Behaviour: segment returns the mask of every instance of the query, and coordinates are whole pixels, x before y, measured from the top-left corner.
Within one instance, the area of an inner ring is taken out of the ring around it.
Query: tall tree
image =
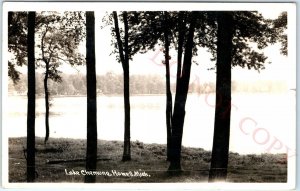
[[[159,11],[141,11],[137,12],[133,12],[133,14],[130,14],[129,20],[130,26],[133,26],[132,30],[136,32],[131,35],[130,42],[132,42],[130,47],[133,53],[133,54],[137,52],[144,53],[149,50],[154,49],[156,45],[163,46],[165,58],[163,62],[165,64],[166,74],[166,119],[167,141],[167,159],[169,162],[170,158],[171,137],[172,131],[172,108],[173,108],[171,87],[170,82],[170,69],[169,62],[170,58],[169,51],[171,47],[171,43],[174,37],[175,36],[171,33],[176,31],[175,27],[176,23],[173,19],[177,17],[175,12]]]
[[[167,142],[167,160],[170,161],[171,136],[172,132],[172,108],[173,108],[171,87],[170,80],[170,69],[169,62],[170,58],[169,52],[171,43],[173,26],[174,24],[172,16],[172,12],[170,16],[168,11],[144,11],[139,12],[135,12],[129,20],[131,25],[136,26],[136,33],[132,35],[131,39],[133,43],[131,44],[133,51],[139,51],[144,54],[147,50],[154,49],[155,45],[157,44],[164,47],[164,55],[165,57],[163,63],[165,65],[166,73],[165,79],[166,81],[166,120]]]
[[[124,42],[122,42],[119,25],[118,20],[118,16],[116,11],[113,12],[113,17],[115,25],[115,33],[117,41],[117,43],[119,51],[119,57],[122,65],[124,78],[124,112],[125,116],[124,127],[124,145],[123,156],[122,161],[126,161],[131,160],[131,154],[130,147],[131,149],[130,140],[130,98],[129,83],[130,85],[129,78],[129,44],[128,46],[129,31],[127,13],[126,11],[123,11],[122,16],[123,21],[124,25]]]
[[[184,111],[187,95],[189,83],[191,63],[192,56],[196,53],[195,44],[193,41],[194,33],[196,25],[199,20],[198,16],[202,16],[195,12],[155,12],[148,11],[144,12],[137,12],[130,17],[129,22],[136,22],[136,27],[137,33],[131,36],[132,41],[131,45],[133,51],[140,51],[142,54],[154,48],[156,44],[164,46],[165,59],[164,63],[166,64],[166,95],[167,99],[166,108],[167,143],[167,159],[171,162],[169,170],[173,172],[180,172],[181,168],[180,162],[181,144],[184,119],[184,115],[180,115],[186,111]],[[170,85],[168,62],[169,58],[169,48],[172,41],[174,47],[178,50],[178,62],[176,94],[175,97],[174,112],[172,112],[172,95],[169,87]],[[182,58],[184,52],[186,54],[182,65]],[[174,143],[178,145],[173,146]]]
[[[240,66],[244,68],[246,65],[248,69],[254,69],[258,71],[265,68],[264,64],[267,58],[263,53],[257,52],[265,47],[278,41],[282,43],[282,52],[284,55],[285,45],[285,38],[282,34],[286,25],[285,19],[278,25],[276,25],[276,21],[265,20],[260,13],[247,11],[241,12],[223,12],[217,13],[217,23],[218,27],[217,32],[217,48],[216,52],[217,62],[217,74],[216,93],[218,94],[216,97],[215,122],[212,156],[209,177],[209,182],[220,181],[225,181],[227,176],[228,156],[229,149],[230,127],[231,99],[231,66]],[[249,44],[249,42],[256,43],[258,50],[254,50]]]
[[[170,151],[171,145],[172,125],[172,119],[171,121],[172,113],[172,105],[173,107],[172,100],[172,94],[170,84],[170,73],[169,60],[170,58],[169,53],[170,39],[169,31],[169,27],[168,22],[169,24],[168,12],[166,11],[164,11],[164,43],[165,51],[164,49],[165,54],[165,58],[166,74],[166,117],[167,137],[167,160],[170,161]]]
[[[61,73],[58,69],[59,66],[64,63],[72,66],[77,65],[81,65],[84,61],[81,54],[77,51],[79,44],[84,36],[82,20],[80,12],[67,12],[62,16],[54,12],[43,12],[38,16],[38,21],[37,32],[39,33],[40,43],[37,47],[39,48],[39,56],[37,59],[41,66],[45,67],[44,83],[45,105],[45,130],[46,128],[45,140],[45,144],[49,138],[50,131],[49,124],[50,103],[49,102],[50,96],[50,92],[48,86],[48,82],[50,79],[56,82],[62,82]],[[82,29],[79,29],[81,25]]]
[[[62,15],[52,12],[42,12],[36,15],[35,29],[38,37],[36,46],[39,53],[36,59],[37,61],[37,66],[45,67],[44,87],[45,99],[45,106],[46,110],[45,115],[45,125],[46,129],[45,142],[46,143],[49,137],[49,110],[50,106],[49,101],[50,94],[48,88],[48,80],[50,79],[56,82],[61,82],[60,72],[57,68],[63,63],[67,63],[72,65],[81,65],[83,62],[82,55],[76,50],[84,35],[82,24],[83,20],[81,17],[81,12],[66,12]],[[23,12],[9,12],[8,19],[8,49],[11,54],[13,54],[13,59],[8,61],[8,74],[15,84],[18,82],[20,73],[17,71],[16,66],[21,66],[26,63],[26,26],[27,13]]]
[[[87,142],[86,165],[86,171],[95,171],[97,167],[97,99],[96,86],[95,53],[95,23],[94,12],[88,10],[86,13],[86,68],[87,72],[86,76],[87,90]],[[96,181],[96,176],[88,175],[84,177],[86,183],[92,183]]]
[[[172,125],[171,148],[171,156],[170,161],[169,172],[173,172],[177,173],[181,171],[181,150],[183,130],[185,114],[185,108],[187,97],[189,85],[191,68],[192,62],[194,42],[194,35],[197,18],[198,13],[193,11],[189,16],[188,22],[190,23],[188,30],[188,34],[186,38],[184,57],[181,74],[181,76],[177,82],[175,99],[173,115],[172,116]]]
[[[34,12],[29,12],[28,15],[28,22],[27,20],[28,26],[27,44],[28,66],[28,96],[27,117],[27,182],[34,182],[35,178],[35,54],[35,21],[36,13]]]
[[[216,69],[217,73],[216,80],[216,91],[218,94],[216,97],[216,105],[219,105],[215,109],[215,119],[214,132],[213,145],[211,165],[209,177],[209,180],[217,180],[222,179],[226,177],[227,171],[228,158],[229,146],[230,122],[231,104],[231,79],[232,45],[232,41],[234,30],[234,26],[233,13],[229,12],[220,12],[217,16],[217,22],[218,26],[217,33],[217,60]]]

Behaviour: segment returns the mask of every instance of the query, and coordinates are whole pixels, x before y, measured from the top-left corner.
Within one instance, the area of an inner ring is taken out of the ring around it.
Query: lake
[[[230,151],[241,153],[282,153],[286,152],[286,147],[295,149],[294,141],[296,125],[296,99],[295,92],[291,91],[284,94],[250,93],[233,93],[232,98],[231,127],[230,142]],[[166,99],[164,95],[154,95],[152,96],[131,96],[131,140],[152,143],[166,144],[166,136],[165,105]],[[192,94],[188,96],[183,136],[183,145],[190,147],[199,147],[207,150],[211,150],[213,137],[215,94]],[[55,97],[51,99],[50,116],[50,138],[77,138],[86,139],[86,97]],[[97,102],[98,112],[98,138],[105,140],[123,140],[124,134],[124,123],[123,96],[98,96]],[[26,136],[26,128],[27,100],[26,96],[8,96],[5,109],[3,108],[4,118],[4,125],[3,129],[8,137],[15,137]],[[36,136],[45,137],[44,113],[45,115],[44,98],[37,98],[36,105]]]

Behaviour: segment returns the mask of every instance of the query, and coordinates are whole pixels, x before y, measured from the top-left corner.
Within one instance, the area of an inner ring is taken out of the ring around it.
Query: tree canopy
[[[58,71],[58,67],[63,63],[72,65],[71,66],[84,64],[85,62],[83,54],[79,52],[78,48],[80,44],[83,40],[85,36],[84,28],[84,22],[83,17],[81,12],[65,12],[64,14],[60,14],[53,12],[41,12],[38,18],[37,35],[38,33],[38,41],[37,45],[38,49],[37,64],[38,66],[45,67],[45,63],[49,64],[49,72],[48,77],[54,81],[61,82],[60,71]]]

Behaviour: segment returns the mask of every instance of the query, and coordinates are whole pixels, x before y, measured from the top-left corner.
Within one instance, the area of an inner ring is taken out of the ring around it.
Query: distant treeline
[[[48,81],[48,87],[51,95],[86,95],[86,77],[82,74],[61,74],[62,78],[62,82],[58,83],[51,80]],[[147,94],[165,94],[165,81],[164,76],[152,74],[154,75],[130,75],[130,91],[132,95]],[[287,87],[285,83],[281,81],[267,81],[245,82],[232,81],[232,92],[282,92],[287,90]],[[123,75],[109,72],[104,75],[97,75],[97,93],[107,95],[123,95]],[[190,84],[189,91],[191,93],[210,93],[215,92],[215,83],[211,82],[202,83],[195,80]],[[10,80],[9,85],[9,93],[12,94],[26,95],[27,91],[27,74],[21,74],[19,83],[15,84]],[[36,91],[37,95],[43,95],[44,93],[43,81],[44,75],[37,72],[36,77]],[[175,84],[171,84],[171,88],[174,93],[175,90]]]

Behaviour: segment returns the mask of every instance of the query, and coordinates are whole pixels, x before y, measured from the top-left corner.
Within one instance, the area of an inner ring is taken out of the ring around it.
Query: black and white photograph
[[[294,189],[296,173],[296,3],[161,3],[155,2],[103,3],[51,3],[7,2],[3,4],[2,61],[2,181],[5,187],[18,188],[39,185],[43,187],[66,185],[72,187],[89,185],[124,188],[138,182],[141,187],[208,188],[269,189]]]

